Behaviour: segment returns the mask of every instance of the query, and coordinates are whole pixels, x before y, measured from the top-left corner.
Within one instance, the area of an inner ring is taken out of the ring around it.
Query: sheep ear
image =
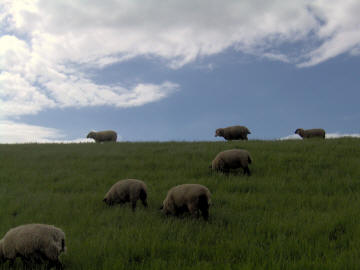
[[[160,205],[162,206],[158,209],[161,210],[163,209],[163,205]]]

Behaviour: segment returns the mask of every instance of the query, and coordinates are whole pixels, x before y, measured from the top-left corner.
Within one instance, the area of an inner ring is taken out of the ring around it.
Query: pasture
[[[360,139],[343,138],[325,140],[202,142],[156,142],[132,143],[128,142],[97,144],[42,144],[0,145],[0,239],[12,227],[27,223],[48,223],[63,229],[66,234],[67,253],[60,257],[66,269],[300,269],[357,269],[360,264]],[[209,221],[192,219],[188,214],[179,218],[163,216],[159,209],[170,187],[185,183],[198,183],[207,186],[213,195]],[[126,178],[136,178],[145,181],[148,187],[148,208],[144,209],[139,201],[136,212],[132,213],[130,205],[107,207],[102,201],[104,195],[115,181]],[[253,159],[250,169],[253,176],[244,176],[241,171],[227,175],[213,172],[208,168],[212,160],[218,152],[234,148],[248,149]],[[21,262],[17,259],[16,268],[21,270]],[[0,269],[7,269],[8,264],[3,264]]]

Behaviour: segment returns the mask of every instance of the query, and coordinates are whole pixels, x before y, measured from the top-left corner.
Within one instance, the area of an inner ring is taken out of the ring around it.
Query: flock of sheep
[[[60,254],[66,250],[65,243],[65,235],[63,231],[55,226],[43,224],[27,224],[10,229],[0,241],[0,263],[9,260],[10,267],[12,267],[16,258],[20,257],[25,267],[34,264],[46,263],[48,269],[55,267],[60,270],[63,267],[59,259]],[[194,217],[200,217],[200,211],[202,216],[206,221],[209,216],[209,209],[211,202],[211,194],[208,188],[199,184],[183,184],[171,188],[168,192],[163,202],[161,209],[164,214],[177,216],[185,212],[189,212]],[[103,200],[107,205],[121,204],[130,202],[134,211],[138,200],[147,208],[147,186],[143,181],[135,179],[121,180],[114,184],[106,194]],[[248,165],[252,163],[252,158],[247,150],[239,149],[232,149],[223,151],[217,154],[213,160],[210,166],[213,170],[225,173],[229,173],[231,169],[243,168],[244,174],[251,175]],[[241,126],[233,126],[229,127],[216,129],[215,137],[219,136],[223,137],[227,140],[248,140],[247,135],[251,133],[247,127]],[[117,136],[116,132],[110,131],[90,132],[86,138],[91,138],[98,142],[116,142]],[[325,131],[322,129],[312,129],[308,130],[298,129],[294,132],[304,138],[325,138]]]

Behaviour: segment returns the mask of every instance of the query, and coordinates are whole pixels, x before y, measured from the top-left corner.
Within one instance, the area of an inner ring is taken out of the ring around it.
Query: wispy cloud
[[[52,140],[59,139],[65,136],[59,130],[55,129],[38,126],[34,125],[30,125],[8,121],[0,120],[0,143],[25,143],[42,141],[47,140]]]
[[[0,120],[0,143],[93,143],[95,140],[84,138],[79,138],[71,140],[66,139],[66,137],[61,131],[57,129],[44,127],[35,125],[31,125],[5,120]]]

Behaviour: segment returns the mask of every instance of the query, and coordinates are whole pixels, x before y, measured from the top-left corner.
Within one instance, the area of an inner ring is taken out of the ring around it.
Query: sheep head
[[[94,131],[90,131],[92,132],[88,133],[87,138],[90,138],[95,139],[96,133]]]
[[[224,136],[224,129],[222,128],[218,128],[220,129],[216,129],[215,136],[216,137],[220,136]]]
[[[295,134],[297,134],[301,136],[302,138],[304,135],[304,129],[300,128],[298,128],[295,132]]]

